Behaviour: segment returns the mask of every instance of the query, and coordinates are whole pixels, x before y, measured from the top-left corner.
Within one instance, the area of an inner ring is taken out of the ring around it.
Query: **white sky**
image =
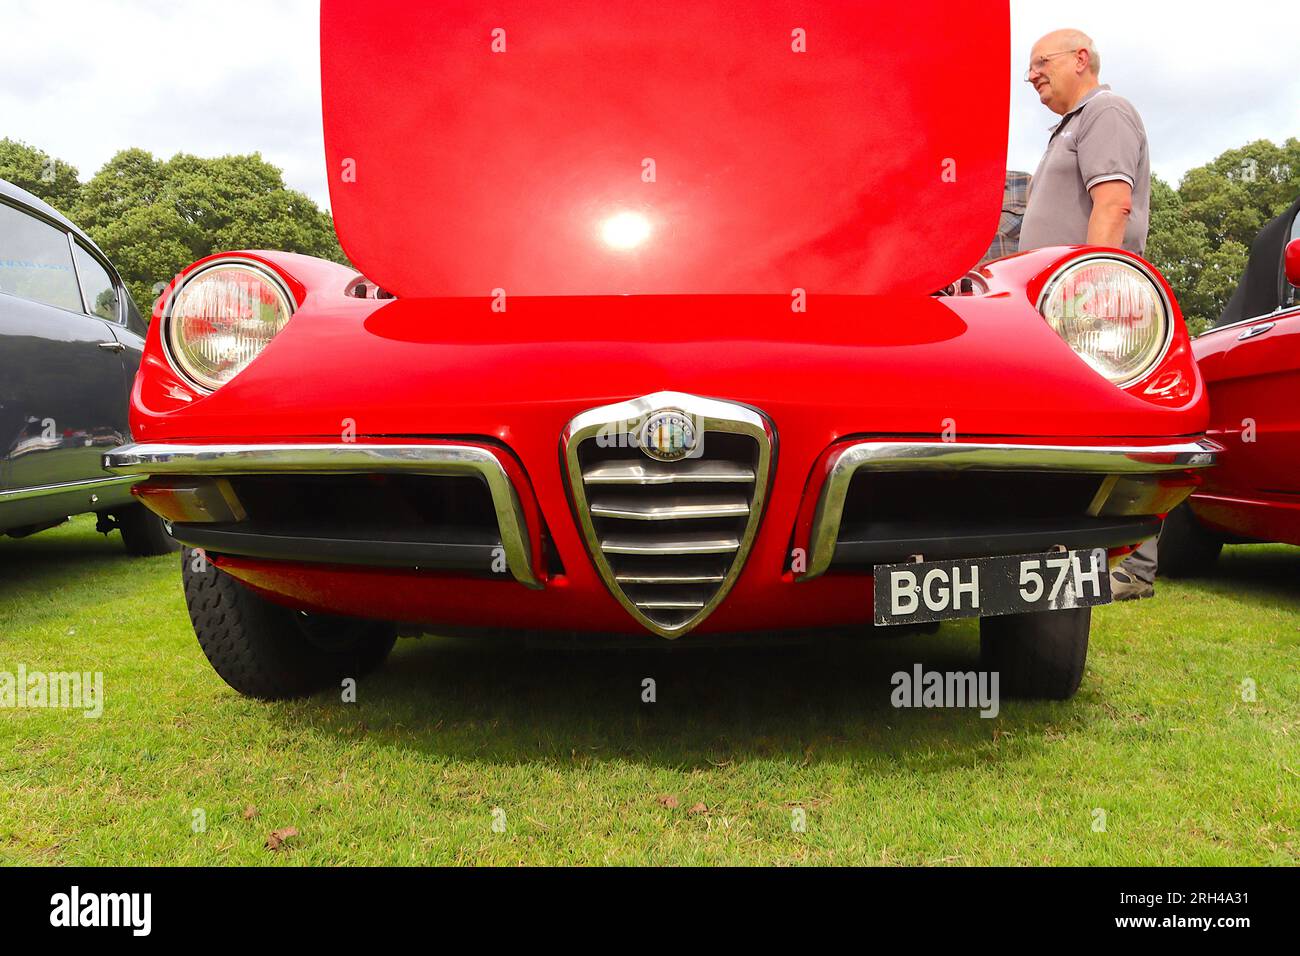
[[[1057,0],[1012,0],[1012,82],[1009,167],[1033,172],[1057,116],[1042,106],[1032,88],[1022,80],[1033,42],[1054,28],[1075,27],[1091,35],[1102,58],[1101,80],[1133,103],[1146,125],[1154,173],[1174,185],[1186,170],[1206,163],[1224,151],[1261,138],[1279,143],[1300,135],[1300,6],[1297,0],[1231,0],[1225,3],[1175,2],[1168,0],[1096,0],[1086,3],[1068,3]]]
[[[0,135],[24,140],[76,165],[85,179],[121,148],[138,145],[165,159],[180,151],[206,156],[257,151],[284,171],[287,183],[328,206],[320,120],[317,3],[311,0],[0,0]],[[1171,182],[1224,150],[1255,139],[1300,136],[1300,4],[1292,0],[1238,0],[1225,4],[1098,0],[1085,4],[1046,0],[1012,0],[1011,126],[1008,166],[1033,171],[1054,119],[1021,78],[1033,40],[1053,28],[1073,25],[1091,34],[1103,56],[1102,80],[1133,101],[1147,125],[1155,173]],[[953,116],[978,123],[982,105],[961,100],[960,64],[953,64]],[[968,16],[965,2],[953,0],[954,18]]]

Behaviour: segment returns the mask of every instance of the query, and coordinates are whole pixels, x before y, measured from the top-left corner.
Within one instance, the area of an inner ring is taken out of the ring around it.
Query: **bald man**
[[[1045,153],[1032,180],[1021,230],[1019,248],[1023,251],[1047,246],[1085,244],[1122,248],[1142,255],[1147,239],[1150,196],[1150,170],[1148,146],[1143,122],[1132,104],[1099,82],[1100,57],[1091,38],[1077,29],[1050,32],[1033,45],[1025,80],[1032,84],[1042,104],[1063,118],[1053,127]],[[1111,573],[1112,591],[1117,601],[1152,596],[1157,568],[1157,540],[1149,539]]]
[[[1042,104],[1063,118],[1053,127],[1046,151],[1032,180],[1020,236],[1021,251],[1053,245],[1090,244],[1123,248],[1141,254],[1146,244],[1150,196],[1150,162],[1144,124],[1131,103],[1099,82],[1100,58],[1090,37],[1076,29],[1050,32],[1033,46],[1025,80],[1033,85]]]

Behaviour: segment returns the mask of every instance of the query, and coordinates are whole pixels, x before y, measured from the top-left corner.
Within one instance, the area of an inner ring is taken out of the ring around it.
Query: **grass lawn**
[[[1230,547],[1214,582],[1161,583],[1157,598],[1095,611],[1088,675],[1076,700],[1056,705],[1004,701],[996,719],[965,711],[895,710],[890,704],[890,675],[921,661],[930,669],[974,669],[978,629],[967,622],[926,637],[825,641],[799,646],[711,650],[669,647],[647,636],[647,650],[561,650],[430,638],[400,641],[390,662],[346,705],[333,693],[294,703],[264,704],[239,698],[209,668],[191,631],[179,588],[179,558],[131,559],[86,518],[24,541],[0,540],[0,671],[103,671],[106,704],[99,720],[74,710],[0,709],[0,862],[61,864],[708,863],[759,864],[1293,864],[1300,862],[1300,548]],[[265,848],[269,832],[290,826],[299,831],[277,852]],[[657,703],[640,701],[645,676],[657,681]],[[1257,700],[1243,701],[1242,680],[1254,680]],[[801,807],[806,831],[791,826]]]

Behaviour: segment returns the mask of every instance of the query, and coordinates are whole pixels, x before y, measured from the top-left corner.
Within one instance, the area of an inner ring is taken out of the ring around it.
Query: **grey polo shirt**
[[[1140,254],[1145,250],[1149,220],[1150,190],[1150,161],[1145,128],[1137,111],[1128,100],[1110,91],[1110,87],[1103,84],[1085,96],[1053,129],[1047,149],[1032,179],[1020,236],[1020,251],[1048,246],[1082,244],[1087,241],[1087,228],[1093,205],[1089,190],[1098,183],[1122,179],[1132,187],[1132,207],[1121,247]]]

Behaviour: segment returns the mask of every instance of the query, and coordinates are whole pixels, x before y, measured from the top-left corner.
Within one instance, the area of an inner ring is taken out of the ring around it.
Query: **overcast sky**
[[[140,146],[165,159],[180,151],[206,156],[257,151],[284,171],[286,182],[328,207],[320,124],[317,0],[0,0],[0,135],[24,140],[76,165],[85,180],[120,148]],[[1073,25],[1091,34],[1103,56],[1102,80],[1133,101],[1147,124],[1155,172],[1171,182],[1226,149],[1263,137],[1279,142],[1300,134],[1300,68],[1295,52],[1300,33],[1300,4],[1292,0],[1237,0],[1212,7],[1136,0],[1094,0],[1086,4],[1046,0],[1012,0],[1011,127],[1008,166],[1033,171],[1054,119],[1021,78],[1033,40],[1053,28]],[[954,118],[977,123],[984,104],[961,101],[960,64],[953,64]],[[961,19],[963,3],[954,0],[954,17]]]

